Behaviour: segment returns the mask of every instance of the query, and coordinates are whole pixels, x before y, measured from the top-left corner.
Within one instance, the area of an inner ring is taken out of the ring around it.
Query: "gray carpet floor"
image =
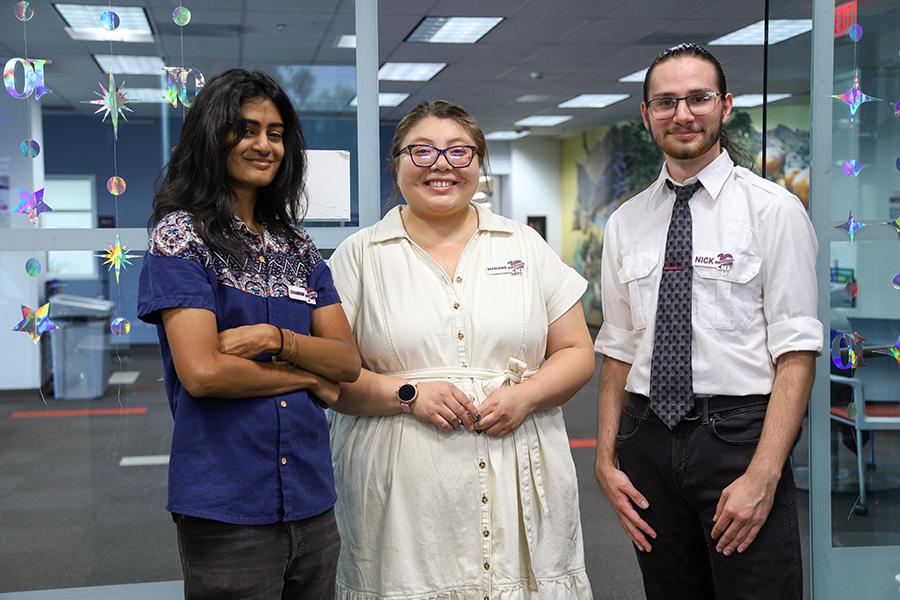
[[[104,399],[92,401],[60,401],[47,396],[50,409],[148,407],[145,414],[48,418],[12,418],[15,412],[45,409],[38,392],[0,392],[0,593],[179,580],[181,576],[173,523],[165,510],[166,466],[119,467],[122,457],[168,454],[171,434],[171,417],[162,387],[158,350],[154,347],[136,347],[122,352],[122,363],[114,362],[114,369],[141,372],[136,384],[111,387]],[[596,598],[624,600],[644,598],[633,549],[593,479],[593,448],[574,448],[573,453],[578,473],[587,563]],[[883,535],[896,536],[900,531],[897,519],[890,519],[900,505],[900,490],[873,493],[869,517],[848,517],[856,496],[853,492],[834,494],[835,542],[839,545],[866,544]],[[564,407],[570,438],[594,438],[598,383],[596,378]],[[900,474],[900,437],[884,435],[876,450],[879,471]],[[799,493],[805,565],[809,560],[807,493]],[[853,472],[854,456],[841,446],[839,470]],[[801,439],[794,457],[796,465],[807,464],[805,437]]]

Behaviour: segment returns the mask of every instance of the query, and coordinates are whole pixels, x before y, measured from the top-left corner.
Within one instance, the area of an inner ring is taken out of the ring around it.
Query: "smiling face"
[[[732,94],[726,94],[716,101],[717,105],[710,113],[698,116],[691,113],[685,101],[678,102],[675,114],[667,119],[658,119],[651,114],[646,104],[642,103],[641,108],[644,125],[651,133],[657,145],[669,158],[688,161],[698,159],[708,154],[713,158],[720,153],[719,137],[721,129],[731,114]],[[725,92],[719,89],[715,67],[708,61],[690,56],[684,56],[663,61],[656,65],[651,72],[648,88],[648,99],[682,97],[704,92]]]
[[[278,172],[285,152],[283,139],[284,131],[281,115],[273,102],[269,98],[246,101],[240,109],[244,121],[242,135],[236,146],[232,148],[227,157],[227,171],[232,188],[239,197],[255,198],[257,190],[270,184]],[[229,134],[228,142],[234,141],[234,134]]]
[[[431,167],[417,167],[405,151],[396,163],[396,180],[401,193],[411,210],[422,217],[443,217],[467,210],[478,184],[480,163],[477,154],[467,167],[453,168],[442,154]],[[475,141],[463,126],[453,119],[429,116],[422,119],[411,128],[400,144],[403,148],[412,144],[425,144],[440,148],[462,145],[475,145]]]

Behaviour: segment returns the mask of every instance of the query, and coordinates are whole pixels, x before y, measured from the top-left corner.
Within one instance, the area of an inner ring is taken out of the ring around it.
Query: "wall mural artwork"
[[[600,291],[600,273],[604,228],[609,217],[620,205],[652,183],[659,175],[663,159],[651,136],[639,120],[620,123],[587,132],[563,141],[563,211],[570,223],[563,225],[563,258],[589,281],[589,287],[581,302],[590,325],[599,326],[602,322]],[[766,177],[791,191],[807,206],[809,201],[809,176],[810,170],[809,131],[778,124],[769,129],[766,139],[766,153],[762,151],[763,136],[747,112],[734,111],[727,127],[730,136],[745,150],[750,167],[756,174],[761,174],[765,155]]]

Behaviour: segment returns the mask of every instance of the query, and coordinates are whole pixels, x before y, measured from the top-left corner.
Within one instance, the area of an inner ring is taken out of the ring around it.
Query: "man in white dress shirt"
[[[658,180],[618,209],[610,218],[605,230],[601,277],[604,322],[594,348],[603,354],[595,476],[636,548],[648,600],[749,599],[802,599],[802,572],[795,492],[788,456],[799,431],[813,381],[815,356],[823,347],[823,327],[817,319],[816,237],[800,200],[782,188],[735,165],[729,152],[734,148],[724,129],[733,105],[721,65],[708,51],[691,43],[665,50],[652,64],[644,81],[643,121],[666,158]]]

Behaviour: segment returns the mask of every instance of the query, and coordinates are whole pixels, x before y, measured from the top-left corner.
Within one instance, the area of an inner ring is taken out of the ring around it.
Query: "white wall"
[[[548,138],[532,138],[528,137],[510,143],[510,153],[508,185],[508,204],[504,208],[510,218],[525,223],[528,216],[545,216],[547,225],[547,241],[558,254],[561,248],[561,144],[559,140]]]

